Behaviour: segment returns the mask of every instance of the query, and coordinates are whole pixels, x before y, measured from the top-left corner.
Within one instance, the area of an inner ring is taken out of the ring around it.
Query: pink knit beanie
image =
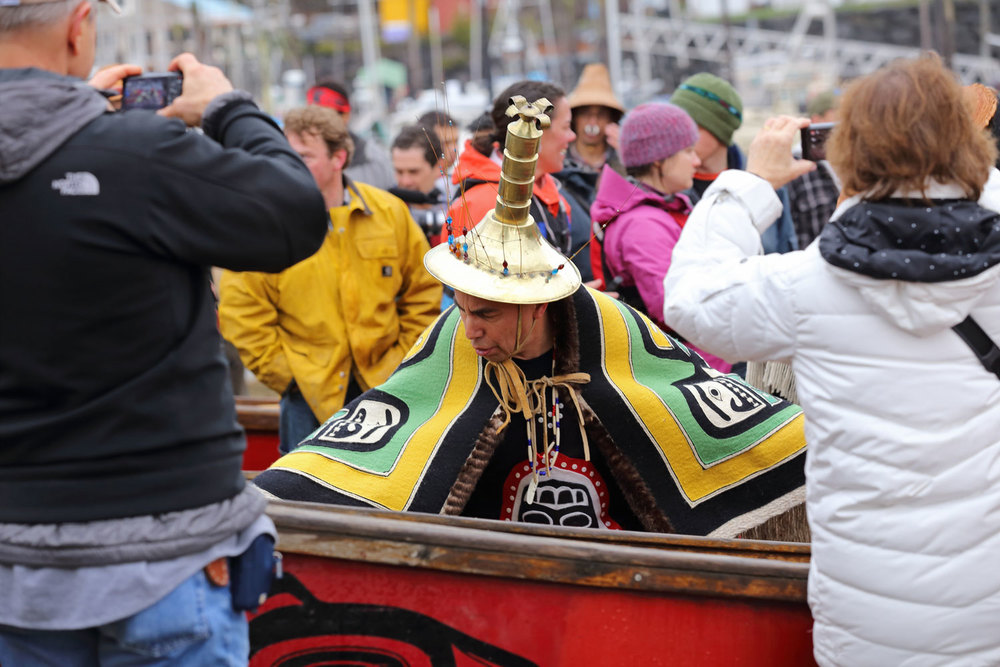
[[[666,103],[645,103],[636,107],[627,114],[621,127],[620,140],[620,148],[622,163],[627,168],[651,164],[667,158],[684,149],[695,144],[698,138],[698,129],[695,123],[686,112],[677,106]]]

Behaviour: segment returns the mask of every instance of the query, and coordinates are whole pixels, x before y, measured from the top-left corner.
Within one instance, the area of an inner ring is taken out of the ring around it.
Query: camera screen
[[[122,109],[146,109],[155,110],[168,106],[179,93],[180,82],[178,77],[169,76],[165,77],[137,77],[126,79],[123,90]]]
[[[815,161],[826,159],[826,142],[833,127],[833,123],[817,123],[802,129],[802,155],[804,159]]]

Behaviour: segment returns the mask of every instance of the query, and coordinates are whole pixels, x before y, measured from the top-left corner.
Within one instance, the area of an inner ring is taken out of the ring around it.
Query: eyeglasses
[[[714,93],[705,89],[687,84],[682,84],[678,88],[689,91],[713,101],[717,102],[731,114],[742,122],[742,114],[740,110],[730,104]]]
[[[53,4],[59,2],[65,2],[65,0],[31,0],[27,1],[21,0],[0,0],[0,8],[7,7],[16,7],[43,4]],[[116,0],[98,0],[106,3],[113,12],[120,15],[122,11],[121,7]]]

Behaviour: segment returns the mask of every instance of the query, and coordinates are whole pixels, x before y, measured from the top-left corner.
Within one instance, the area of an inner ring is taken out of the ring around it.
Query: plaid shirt
[[[818,236],[836,208],[839,190],[828,164],[819,162],[815,171],[807,173],[786,185],[790,201],[790,211],[798,241],[798,247],[803,250]]]

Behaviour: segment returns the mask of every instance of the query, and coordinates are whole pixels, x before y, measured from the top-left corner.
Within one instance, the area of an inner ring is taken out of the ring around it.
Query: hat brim
[[[570,97],[568,101],[571,111],[586,106],[600,106],[608,108],[618,113],[619,117],[625,113],[625,107],[612,95],[606,94],[599,92],[576,94]]]
[[[480,224],[456,240],[457,248],[462,257],[457,256],[447,244],[439,244],[424,255],[424,266],[436,279],[457,291],[491,301],[515,304],[533,304],[554,302],[571,295],[578,289],[582,281],[579,271],[575,265],[541,236],[533,220],[529,217],[527,225],[517,226],[499,223],[491,212]],[[506,260],[508,272],[504,275],[503,264]]]

